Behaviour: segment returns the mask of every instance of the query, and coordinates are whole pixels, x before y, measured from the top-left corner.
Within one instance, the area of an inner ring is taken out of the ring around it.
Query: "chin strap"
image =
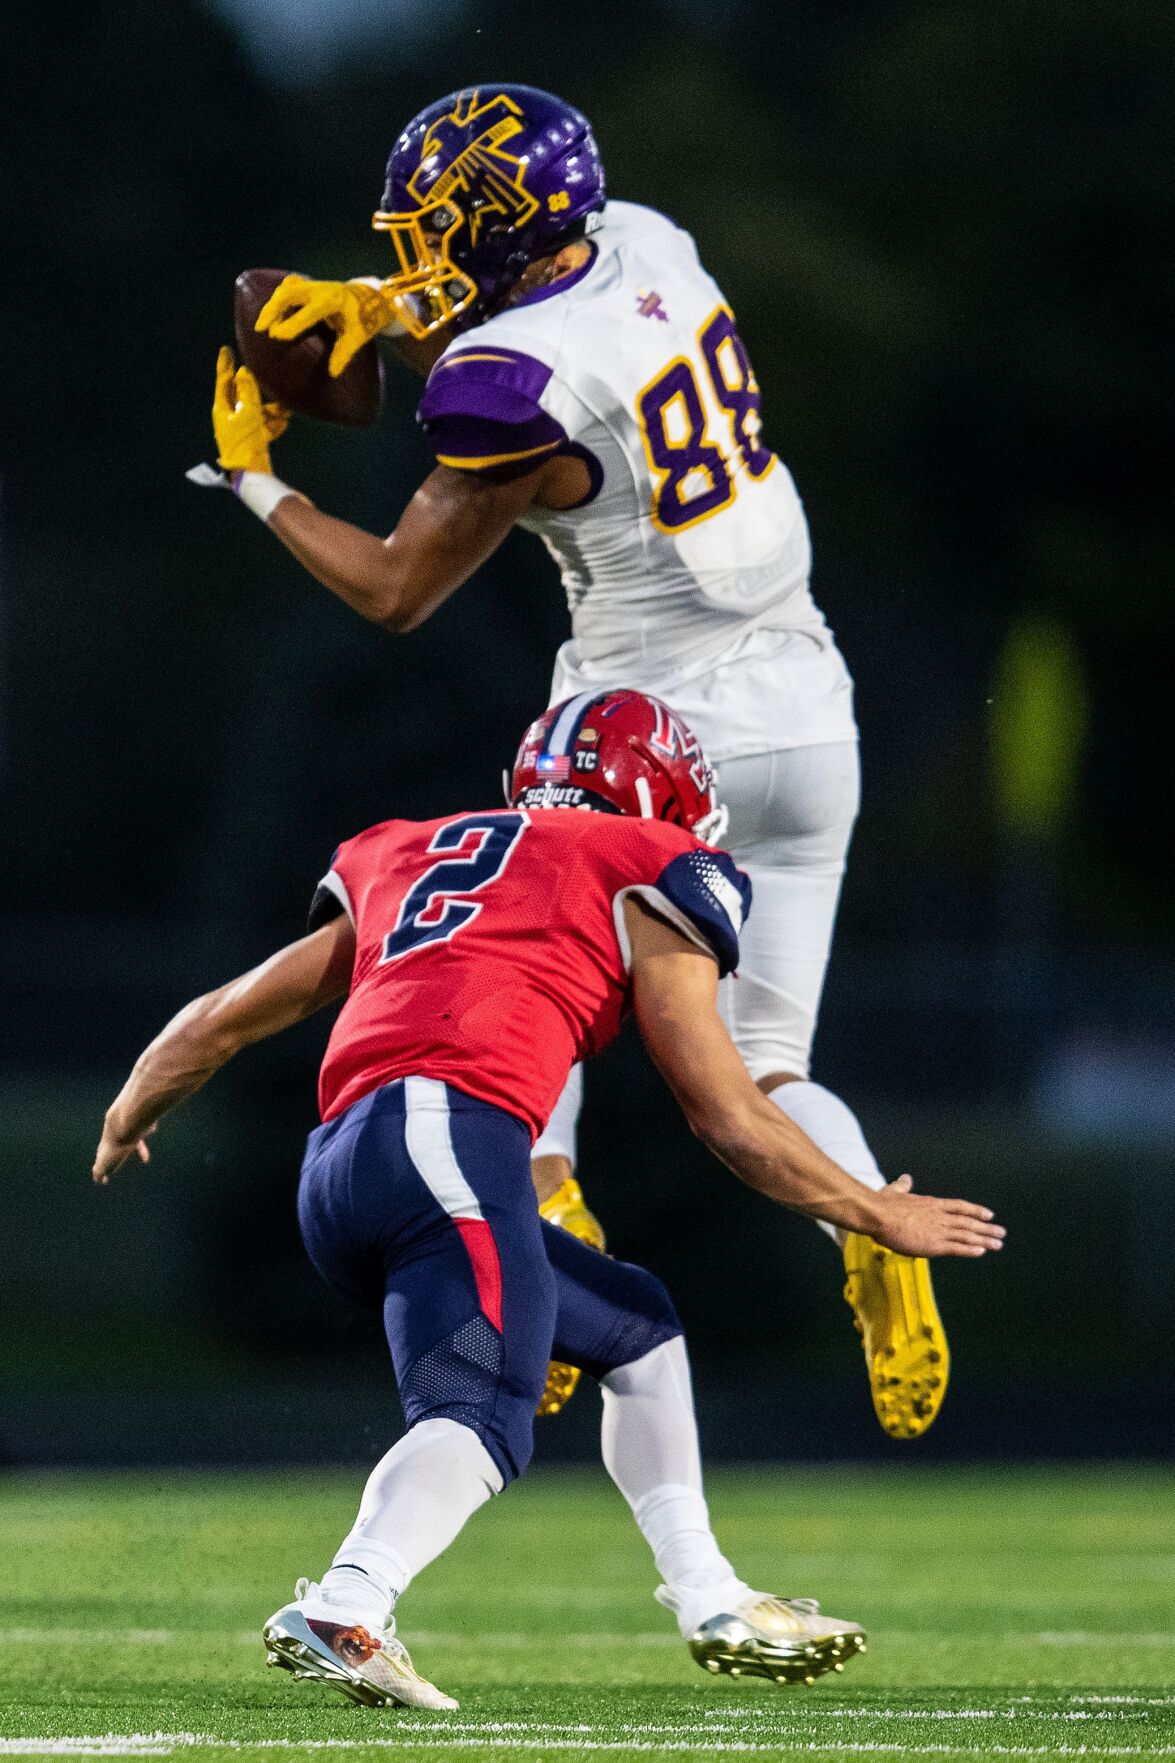
[[[690,830],[704,843],[715,845],[722,841],[729,824],[729,812],[724,805],[719,804],[708,814],[699,819]]]

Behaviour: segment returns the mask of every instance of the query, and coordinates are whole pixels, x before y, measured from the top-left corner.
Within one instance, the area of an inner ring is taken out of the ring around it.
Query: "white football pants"
[[[738,971],[720,986],[720,1008],[732,1037],[755,1080],[775,1071],[808,1078],[811,1051],[849,844],[859,804],[860,782],[857,743],[846,741],[728,760],[720,770],[720,795],[731,816],[724,844],[753,882],[752,909],[741,935]]]
[[[844,740],[725,760],[719,768],[719,793],[731,816],[723,844],[751,879],[754,892],[751,913],[741,935],[738,973],[721,983],[718,1002],[729,1031],[755,1080],[777,1071],[806,1079],[849,844],[858,808],[860,784],[857,742]],[[577,1066],[534,1149],[534,1156],[561,1154],[575,1162],[576,1125],[582,1097],[582,1074]]]

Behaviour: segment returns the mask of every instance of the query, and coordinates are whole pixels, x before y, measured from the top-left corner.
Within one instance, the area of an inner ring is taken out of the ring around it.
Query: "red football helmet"
[[[675,713],[657,699],[634,690],[623,689],[582,694],[548,709],[526,732],[517,754],[507,793],[511,806],[587,808],[662,820],[685,827],[705,842],[717,842],[724,832],[728,816],[717,800],[715,775],[695,736]]]

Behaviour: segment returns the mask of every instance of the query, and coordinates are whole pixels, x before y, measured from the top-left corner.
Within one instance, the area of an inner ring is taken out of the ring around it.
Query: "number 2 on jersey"
[[[708,435],[703,391],[690,359],[679,355],[638,396],[637,415],[648,464],[655,481],[650,517],[659,529],[673,534],[718,512],[734,500],[736,489],[727,454]],[[753,480],[764,477],[775,461],[775,455],[759,440],[761,396],[750,362],[729,309],[721,305],[704,323],[697,338],[713,395],[730,420],[731,447]]]
[[[481,891],[501,876],[528,822],[521,812],[462,816],[441,826],[428,847],[430,852],[448,853],[421,875],[403,899],[394,928],[384,936],[380,966],[430,943],[450,940],[478,916],[483,903],[463,897]]]

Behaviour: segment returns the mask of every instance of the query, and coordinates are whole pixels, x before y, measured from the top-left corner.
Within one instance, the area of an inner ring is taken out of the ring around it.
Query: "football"
[[[329,374],[327,362],[336,334],[325,324],[317,325],[293,341],[278,341],[254,329],[258,313],[289,271],[254,267],[239,274],[234,289],[234,321],[239,362],[253,370],[267,400],[281,403],[295,413],[321,421],[357,428],[372,427],[380,415],[383,397],[383,365],[375,342],[365,345],[336,379]]]

